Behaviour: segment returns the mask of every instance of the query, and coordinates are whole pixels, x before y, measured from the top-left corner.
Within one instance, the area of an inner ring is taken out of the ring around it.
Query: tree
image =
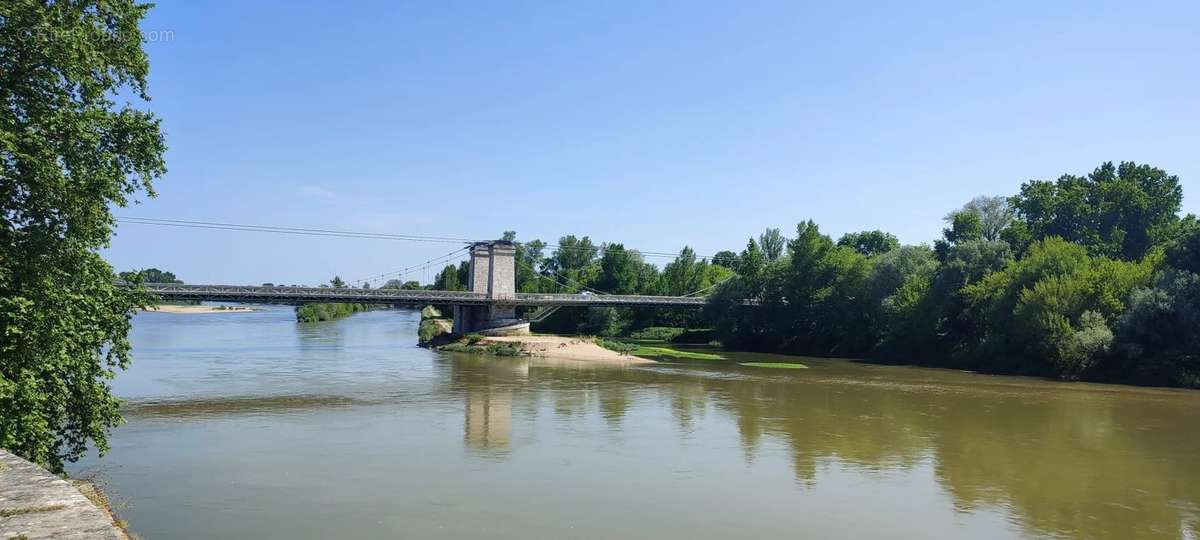
[[[1097,353],[1105,350],[1112,337],[1103,321],[1113,321],[1124,309],[1133,289],[1149,285],[1153,261],[1135,263],[1088,255],[1085,247],[1053,237],[1033,244],[1025,258],[1012,261],[1001,271],[993,273],[962,290],[968,305],[967,314],[984,328],[980,352],[985,357],[1009,361],[1007,369],[1019,372],[1052,375],[1073,379],[1081,376],[1099,359]]]
[[[759,237],[759,244],[767,263],[777,259],[782,255],[787,242],[786,238],[783,237],[780,230],[776,228],[767,228]]]
[[[1194,273],[1200,273],[1200,223],[1194,215],[1189,215],[1179,224],[1177,236],[1169,245],[1166,251],[1166,262],[1172,267]]]
[[[443,268],[443,270],[437,274],[433,286],[433,290],[455,291],[466,290],[466,283],[460,276],[459,267],[451,264]]]
[[[737,270],[741,275],[751,277],[757,277],[762,271],[766,263],[765,257],[755,240],[752,237],[747,243],[747,247],[741,254],[738,259],[738,265]]]
[[[332,287],[337,288],[346,288],[347,284],[340,277],[335,275],[330,281],[329,283]]]
[[[600,261],[601,271],[596,286],[599,290],[613,294],[635,294],[638,290],[638,282],[639,274],[642,264],[641,256],[635,251],[627,251],[622,244],[609,244],[605,248]]]
[[[134,309],[151,301],[143,292],[115,288],[115,273],[96,251],[108,245],[115,221],[110,208],[126,206],[139,192],[154,196],[152,182],[165,174],[163,137],[158,118],[129,104],[117,107],[115,97],[148,101],[146,78],[149,66],[138,25],[150,6],[129,0],[58,2],[7,1],[0,9],[0,349],[0,446],[59,472],[65,462],[77,459],[90,444],[103,454],[107,449],[107,430],[120,421],[119,404],[106,381],[130,362],[129,328]]]
[[[736,269],[739,263],[737,254],[732,251],[724,250],[715,254],[712,261],[713,264],[725,267],[731,269]]]
[[[943,229],[943,238],[935,241],[935,252],[940,260],[945,260],[951,248],[957,244],[981,240],[983,239],[983,225],[979,215],[968,211],[957,211],[952,213],[945,218],[951,227]]]
[[[1114,326],[1115,342],[1113,347],[1116,359],[1107,376],[1119,380],[1129,380],[1145,384],[1167,384],[1200,388],[1200,334],[1196,330],[1200,325],[1200,275],[1191,272],[1172,270],[1162,274],[1153,288],[1139,288],[1131,295],[1129,308],[1117,320]]]
[[[949,222],[953,222],[953,216],[960,213],[967,213],[975,215],[978,219],[980,228],[981,239],[992,241],[1000,240],[1002,232],[1016,219],[1016,212],[1007,197],[999,196],[979,196],[966,203],[960,211],[953,213],[945,218]]]
[[[1157,168],[1125,161],[1117,167],[1108,161],[1086,176],[1063,175],[1055,181],[1031,181],[1022,185],[1020,193],[1010,200],[1023,224],[1009,236],[1014,239],[1023,236],[1031,242],[1054,236],[1085,246],[1091,254],[1127,260],[1141,259],[1153,247],[1169,240],[1179,220],[1178,214],[1182,200],[1182,191],[1177,177]],[[1023,252],[1024,245],[1017,245],[1018,250]]]
[[[943,235],[944,239],[952,244],[956,244],[964,242],[985,239],[984,228],[981,217],[975,213],[967,211],[961,211],[950,214],[947,219],[951,226],[943,230]]]
[[[546,286],[544,277],[538,273],[547,265],[544,254],[545,242],[536,239],[530,242],[516,243],[515,263],[516,267],[516,287],[519,292],[540,292],[544,290],[553,290],[552,286]],[[511,231],[506,231],[504,237],[510,241],[515,241],[516,233]]]
[[[156,268],[150,268],[148,269],[137,270],[130,272],[122,272],[118,275],[121,280],[129,282],[134,281],[133,275],[137,275],[143,283],[178,283],[182,285],[183,281],[178,279],[172,272],[166,271],[162,271]]]
[[[883,254],[899,247],[899,241],[894,235],[878,230],[872,230],[845,234],[838,240],[837,245],[851,248],[863,255],[872,256]]]
[[[561,273],[565,273],[581,270],[593,262],[599,250],[589,237],[585,236],[581,239],[577,238],[573,235],[568,235],[560,238],[559,242],[551,261],[552,270]]]

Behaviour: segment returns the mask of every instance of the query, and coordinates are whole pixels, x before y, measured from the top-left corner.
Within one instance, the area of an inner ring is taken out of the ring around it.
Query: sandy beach
[[[556,336],[512,336],[508,337],[486,337],[483,342],[512,343],[519,343],[525,353],[532,356],[618,365],[628,365],[651,364],[656,362],[651,360],[635,356],[620,353],[602,347],[588,340],[576,337]]]
[[[185,314],[224,313],[242,313],[255,311],[254,308],[239,306],[220,306],[198,305],[186,305],[164,304],[165,305],[151,306],[144,311],[150,311],[166,313]]]

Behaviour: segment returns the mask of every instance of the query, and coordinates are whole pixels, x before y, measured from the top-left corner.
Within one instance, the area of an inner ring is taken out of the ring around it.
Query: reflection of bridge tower
[[[529,360],[521,359],[499,362],[485,358],[460,357],[455,360],[452,367],[456,383],[461,385],[465,392],[464,444],[469,450],[490,456],[504,456],[510,453],[514,389],[523,385],[528,376]]]
[[[470,250],[468,291],[486,294],[491,303],[486,306],[453,306],[454,333],[464,334],[471,332],[512,334],[528,332],[528,324],[516,318],[514,301],[516,296],[515,244],[508,241],[476,242]]]
[[[464,440],[468,447],[487,453],[499,452],[508,453],[510,442],[512,407],[512,391],[493,392],[490,388],[484,388],[468,392],[464,431]]]

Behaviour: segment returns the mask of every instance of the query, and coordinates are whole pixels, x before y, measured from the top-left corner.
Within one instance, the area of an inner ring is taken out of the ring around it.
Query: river
[[[439,353],[415,347],[418,312],[374,310],[331,323],[298,325],[290,308],[268,308],[253,313],[191,314],[140,313],[133,323],[134,364],[113,382],[116,393],[126,399],[126,423],[113,430],[109,455],[90,456],[70,469],[74,475],[98,477],[135,533],[145,540],[236,538],[767,538],[1087,538],[1091,539],[1200,538],[1200,392],[1069,383],[803,358],[809,369],[779,370],[737,366],[736,362],[772,360],[769,355],[724,353],[732,361],[619,368],[521,358],[496,358]]]

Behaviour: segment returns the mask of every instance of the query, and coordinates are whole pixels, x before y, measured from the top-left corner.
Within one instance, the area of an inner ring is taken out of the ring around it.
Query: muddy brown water
[[[780,360],[767,355],[720,352],[728,361],[613,368],[570,362],[455,355],[415,348],[418,313],[405,311],[367,312],[331,323],[297,325],[289,308],[269,308],[259,312],[193,315],[142,313],[134,319],[134,365],[113,386],[126,400],[127,423],[113,431],[109,455],[85,459],[70,470],[80,476],[98,475],[135,533],[146,539],[275,538],[847,538],[1200,538],[1200,392],[1068,383],[806,358],[807,371],[739,367],[736,362]]]

